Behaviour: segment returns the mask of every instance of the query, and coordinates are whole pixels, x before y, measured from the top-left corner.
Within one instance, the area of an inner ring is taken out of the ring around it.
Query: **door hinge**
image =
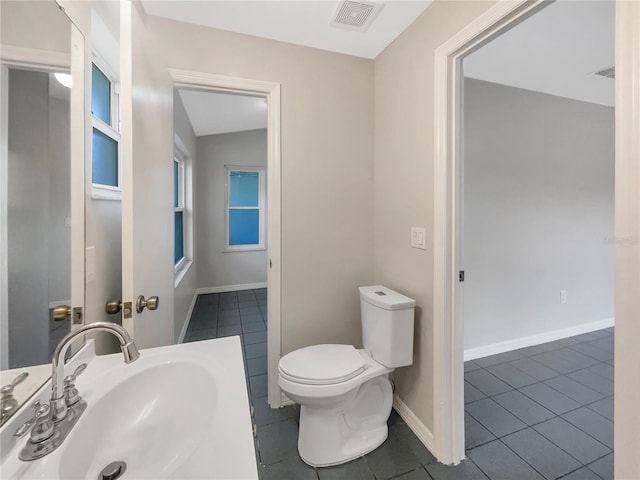
[[[464,282],[465,280],[465,273],[462,269],[460,272],[459,270],[459,282]]]

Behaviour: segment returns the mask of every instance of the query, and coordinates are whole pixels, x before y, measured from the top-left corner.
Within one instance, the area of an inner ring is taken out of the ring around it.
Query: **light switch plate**
[[[85,273],[85,282],[87,283],[91,282],[95,280],[96,273],[95,268],[95,246],[90,246],[86,248],[85,263],[86,270]]]
[[[413,248],[426,249],[426,229],[418,227],[411,227],[411,247]]]

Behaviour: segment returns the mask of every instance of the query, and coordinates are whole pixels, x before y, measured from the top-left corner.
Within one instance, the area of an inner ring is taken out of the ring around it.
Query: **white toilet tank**
[[[390,368],[396,368],[413,364],[413,345],[415,300],[400,294],[383,286],[377,285],[373,286],[360,287],[361,316],[364,348],[376,361]]]

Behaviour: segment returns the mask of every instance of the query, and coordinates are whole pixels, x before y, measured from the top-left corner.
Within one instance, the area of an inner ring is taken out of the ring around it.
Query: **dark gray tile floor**
[[[389,420],[389,438],[381,447],[357,460],[341,466],[315,469],[301,462],[297,452],[298,406],[289,406],[275,411],[267,405],[266,289],[199,295],[184,342],[234,335],[241,335],[250,397],[254,410],[254,421],[257,426],[256,455],[261,480],[357,480],[361,479],[380,480],[461,480],[580,479],[607,480],[613,478],[612,454],[613,410],[613,330],[609,329],[465,363],[465,415],[467,459],[454,467],[439,464],[398,415],[393,411]]]
[[[490,479],[601,479],[613,479],[613,395],[614,331],[610,328],[465,363],[465,396],[467,457]]]

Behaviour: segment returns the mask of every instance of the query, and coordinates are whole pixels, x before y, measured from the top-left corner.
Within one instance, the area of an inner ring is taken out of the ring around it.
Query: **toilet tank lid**
[[[397,310],[415,307],[416,301],[381,285],[376,285],[372,286],[365,286],[359,288],[361,299],[368,303],[387,310]]]

